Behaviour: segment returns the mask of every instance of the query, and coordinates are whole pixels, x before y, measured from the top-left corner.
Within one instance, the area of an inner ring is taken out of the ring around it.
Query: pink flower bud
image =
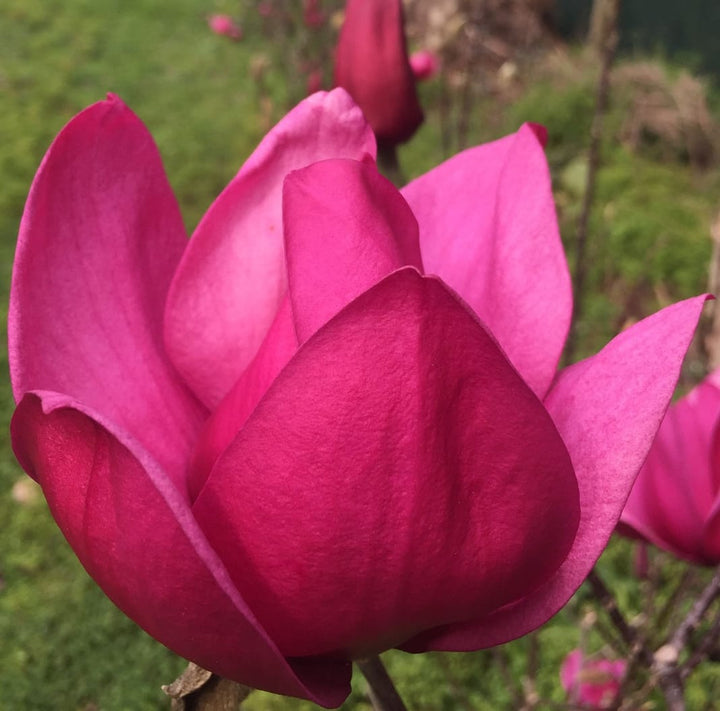
[[[229,15],[223,14],[214,14],[208,17],[208,24],[211,30],[216,34],[226,36],[236,41],[242,39],[242,32],[240,28]]]
[[[379,143],[392,146],[407,141],[422,123],[423,115],[418,98],[413,73],[408,60],[404,32],[401,0],[348,0],[344,21],[336,51],[335,84],[346,89],[361,108],[377,137]]]
[[[439,59],[431,50],[419,50],[411,55],[409,61],[416,80],[425,80],[431,78],[437,73],[439,66]]]

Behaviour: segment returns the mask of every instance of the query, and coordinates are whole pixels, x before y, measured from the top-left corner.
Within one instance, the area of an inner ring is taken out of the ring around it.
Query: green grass
[[[256,37],[234,44],[212,35],[203,22],[208,11],[234,9],[230,1],[213,5],[194,0],[5,0],[0,7],[0,89],[4,101],[0,119],[0,303],[6,312],[12,254],[23,203],[33,175],[51,139],[73,114],[112,91],[120,95],[149,126],[160,149],[190,230],[298,90],[298,79],[275,60],[265,78],[271,101],[263,103],[249,69],[253,56],[274,51]],[[10,489],[23,475],[11,452],[6,426],[0,428],[0,707],[14,711],[164,709],[170,706],[158,687],[174,678],[184,664],[118,612],[83,571],[41,502],[24,507],[11,498]],[[717,201],[718,173],[696,176],[684,165],[665,165],[632,154],[612,142],[605,153],[608,162],[599,176],[598,201],[592,224],[590,296],[581,327],[583,353],[595,350],[620,328],[622,319],[657,309],[665,298],[679,299],[703,290],[709,252],[708,225]],[[476,139],[493,137],[527,119],[547,123],[551,137],[549,150],[565,239],[571,245],[584,166],[583,158],[592,107],[592,88],[588,77],[550,91],[539,83],[499,118],[491,101],[479,102]],[[514,708],[511,693],[492,652],[414,656],[392,651],[386,660],[412,710],[495,709]],[[582,590],[570,606],[538,635],[543,654],[537,683],[543,696],[562,702],[557,675],[561,659],[580,642],[577,621],[587,605],[587,593]],[[441,159],[440,132],[432,107],[438,89],[431,84],[422,88],[430,119],[401,155],[409,178],[429,168]],[[601,565],[629,614],[643,609],[643,587],[631,574],[632,549],[629,543],[613,542]],[[720,672],[709,664],[690,687],[691,708],[701,709]],[[245,704],[249,710],[310,709],[312,705],[257,693]],[[524,674],[530,640],[521,640],[506,647],[507,663],[516,680]],[[356,678],[348,709],[370,709],[362,679]],[[13,407],[7,378],[1,379],[0,420],[9,422]],[[669,572],[666,591],[681,565],[663,558]],[[2,343],[1,368],[7,374],[6,347]],[[609,123],[618,122],[622,106],[615,107]],[[603,643],[594,631],[591,642],[597,650]],[[630,313],[627,296],[638,294]]]

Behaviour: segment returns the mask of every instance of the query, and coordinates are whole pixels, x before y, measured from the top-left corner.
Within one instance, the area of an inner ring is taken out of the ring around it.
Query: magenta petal
[[[148,454],[129,437],[116,437],[99,419],[67,397],[52,393],[26,394],[12,421],[13,448],[25,468],[42,485],[53,516],[88,572],[117,606],[153,636],[181,655],[221,675],[255,687],[311,699],[328,706],[337,706],[349,692],[349,666],[310,660],[301,680],[256,621],[226,574],[226,570],[199,529],[186,502]]]
[[[570,323],[572,300],[570,280],[558,230],[548,168],[536,126],[525,125],[515,134],[459,154],[412,182],[402,190],[419,222],[421,249],[426,272],[438,275],[465,299],[496,337],[511,361],[539,397],[544,397],[554,376]]]
[[[47,153],[33,183],[22,220],[14,268],[8,329],[11,373],[16,401],[30,390],[46,390],[66,393],[104,416],[120,428],[132,433],[173,478],[179,489],[184,489],[184,469],[193,441],[205,413],[178,378],[164,354],[162,340],[162,316],[167,290],[187,240],[181,217],[152,138],[137,117],[114,96],[81,112],[60,132]]]
[[[443,283],[404,268],[364,293],[309,339],[280,374],[240,433],[221,457],[192,509],[214,548],[226,563],[233,581],[279,648],[288,656],[342,652],[355,657],[399,644],[422,630],[485,613],[529,593],[549,577],[565,557],[575,533],[578,513],[577,487],[566,449],[545,409],[516,373],[485,329]]]
[[[289,287],[298,339],[302,343],[349,302],[393,271],[407,265],[422,269],[416,220],[407,204],[395,187],[379,173],[374,163],[344,159],[323,161],[289,175],[285,182],[283,208]]]
[[[338,157],[360,158],[376,152],[374,138],[360,111],[343,90],[312,95],[292,111],[273,129],[210,208],[193,235],[171,287],[166,310],[165,335],[167,349],[174,364],[200,399],[213,408],[227,393],[256,354],[286,293],[286,273],[283,248],[281,191],[284,178],[291,171],[325,158]]]
[[[718,496],[718,485],[714,480],[715,470],[711,456],[720,409],[720,390],[709,378],[669,409],[626,505],[621,521],[651,542],[682,557],[701,563],[708,563],[704,549],[705,527]]]
[[[563,606],[583,581],[602,552],[619,518],[635,478],[649,449],[674,390],[683,358],[690,342],[706,297],[702,296],[675,304],[638,323],[616,337],[601,352],[562,371],[547,398],[546,404],[568,448],[577,476],[580,493],[581,519],[575,542],[562,567],[546,584],[524,599],[473,624],[452,626],[407,646],[411,651],[436,650],[464,650],[497,645],[527,633],[545,622]]]

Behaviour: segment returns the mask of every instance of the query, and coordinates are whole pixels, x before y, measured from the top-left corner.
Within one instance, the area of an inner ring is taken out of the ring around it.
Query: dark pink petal
[[[544,397],[554,376],[570,323],[572,300],[570,280],[558,230],[548,167],[536,128],[526,124],[515,134],[459,154],[408,185],[402,191],[419,222],[422,257],[426,272],[438,275],[465,299],[496,337],[511,361],[539,397]]]
[[[581,584],[602,552],[619,518],[635,478],[649,449],[674,390],[681,364],[706,298],[701,296],[671,305],[615,337],[601,352],[562,371],[547,398],[546,405],[570,453],[579,484],[581,516],[578,532],[570,553],[557,573],[544,585],[524,599],[484,618],[479,615],[474,623],[454,625],[413,641],[407,648],[411,651],[440,650],[468,650],[497,645],[527,633],[545,622],[563,606]]]
[[[299,341],[303,342],[348,303],[393,271],[407,265],[422,269],[416,220],[407,204],[395,187],[379,173],[373,162],[361,162],[344,159],[323,161],[293,173],[286,179],[283,197],[283,211],[290,297]]]
[[[622,523],[656,545],[695,562],[707,562],[704,549],[704,527],[718,496],[718,486],[713,480],[714,474],[711,453],[717,423],[720,416],[720,390],[710,380],[706,380],[669,409],[645,463],[638,477],[621,518]]]
[[[66,393],[134,436],[172,477],[180,490],[184,490],[184,468],[205,412],[177,377],[162,350],[162,323],[164,303],[171,278],[187,241],[181,217],[152,138],[137,117],[114,96],[81,112],[63,129],[47,153],[33,183],[22,220],[14,268],[8,328],[11,372],[16,401],[32,389]]]
[[[359,105],[377,137],[379,144],[393,146],[409,139],[423,122],[423,113],[418,99],[414,76],[408,58],[405,39],[402,0],[347,0],[345,17],[336,49],[334,79],[335,85],[345,88]]]
[[[421,277],[415,270],[404,268],[363,294],[311,337],[285,367],[236,438],[220,458],[192,510],[244,598],[280,649],[287,655],[338,653],[359,656],[397,645],[425,629],[486,613],[531,592],[552,574],[565,557],[575,533],[578,513],[576,481],[565,448],[544,408],[519,377],[485,329],[440,281]]]
[[[100,418],[63,395],[51,393],[26,394],[12,419],[13,449],[25,469],[43,486],[52,514],[88,572],[118,607],[156,638],[181,655],[221,675],[258,688],[308,698],[327,706],[338,706],[349,692],[349,665],[308,660],[294,669],[279,653],[233,586],[223,565],[196,524],[187,503],[145,449],[129,436],[116,436]]]
[[[174,364],[200,399],[213,409],[228,392],[256,354],[286,293],[286,275],[283,247],[281,186],[287,173],[322,159],[333,157],[361,158],[368,153],[375,156],[374,138],[360,111],[343,90],[312,95],[288,114],[268,135],[208,211],[192,238],[171,287],[166,310],[165,335],[167,349]]]

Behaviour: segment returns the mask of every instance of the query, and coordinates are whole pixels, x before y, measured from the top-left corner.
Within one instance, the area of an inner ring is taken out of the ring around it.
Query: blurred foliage
[[[271,125],[305,92],[305,68],[293,64],[282,41],[268,42],[250,1],[240,5],[246,38],[236,44],[210,33],[205,21],[208,12],[238,12],[238,4],[225,0],[207,4],[191,0],[7,0],[0,5],[0,88],[5,108],[0,114],[0,283],[5,316],[12,254],[23,203],[33,175],[50,141],[71,116],[109,91],[117,92],[145,121],[157,141],[190,230]],[[0,433],[0,707],[14,711],[164,709],[170,707],[159,686],[175,678],[184,664],[119,613],[84,573],[41,502],[21,504],[10,493],[23,474],[12,456],[6,427]],[[704,289],[710,245],[707,228],[718,206],[718,170],[700,172],[681,162],[669,163],[650,151],[631,151],[617,139],[629,106],[618,95],[611,111],[591,228],[589,295],[580,329],[583,354],[596,350],[626,323]],[[582,641],[578,620],[587,613],[588,593],[584,587],[568,607],[537,635],[495,650],[470,654],[386,655],[390,669],[412,710],[517,709],[514,685],[526,675],[531,646],[539,644],[542,662],[535,681],[541,697],[563,702],[557,674],[562,658]],[[571,55],[572,72],[539,73],[526,82],[508,103],[491,94],[475,97],[469,139],[490,140],[528,120],[545,124],[551,133],[548,148],[563,234],[570,255],[586,169],[585,152],[594,99],[593,68]],[[429,119],[412,142],[400,151],[408,178],[420,174],[445,158],[448,126],[438,119],[443,90],[437,79],[420,87]],[[646,609],[648,584],[633,576],[634,543],[614,540],[599,566],[630,618]],[[691,710],[706,708],[720,680],[718,665],[706,665],[696,674],[688,692]],[[655,553],[656,605],[662,605],[685,566]],[[313,705],[257,693],[245,705],[249,710],[310,709]],[[363,679],[356,678],[348,709],[370,709]],[[13,408],[9,385],[4,377],[0,400],[1,419],[8,423]],[[592,652],[605,643],[597,627],[590,628],[586,642]],[[6,347],[3,341],[0,358],[7,373]],[[697,587],[707,575],[699,570],[693,583]]]

